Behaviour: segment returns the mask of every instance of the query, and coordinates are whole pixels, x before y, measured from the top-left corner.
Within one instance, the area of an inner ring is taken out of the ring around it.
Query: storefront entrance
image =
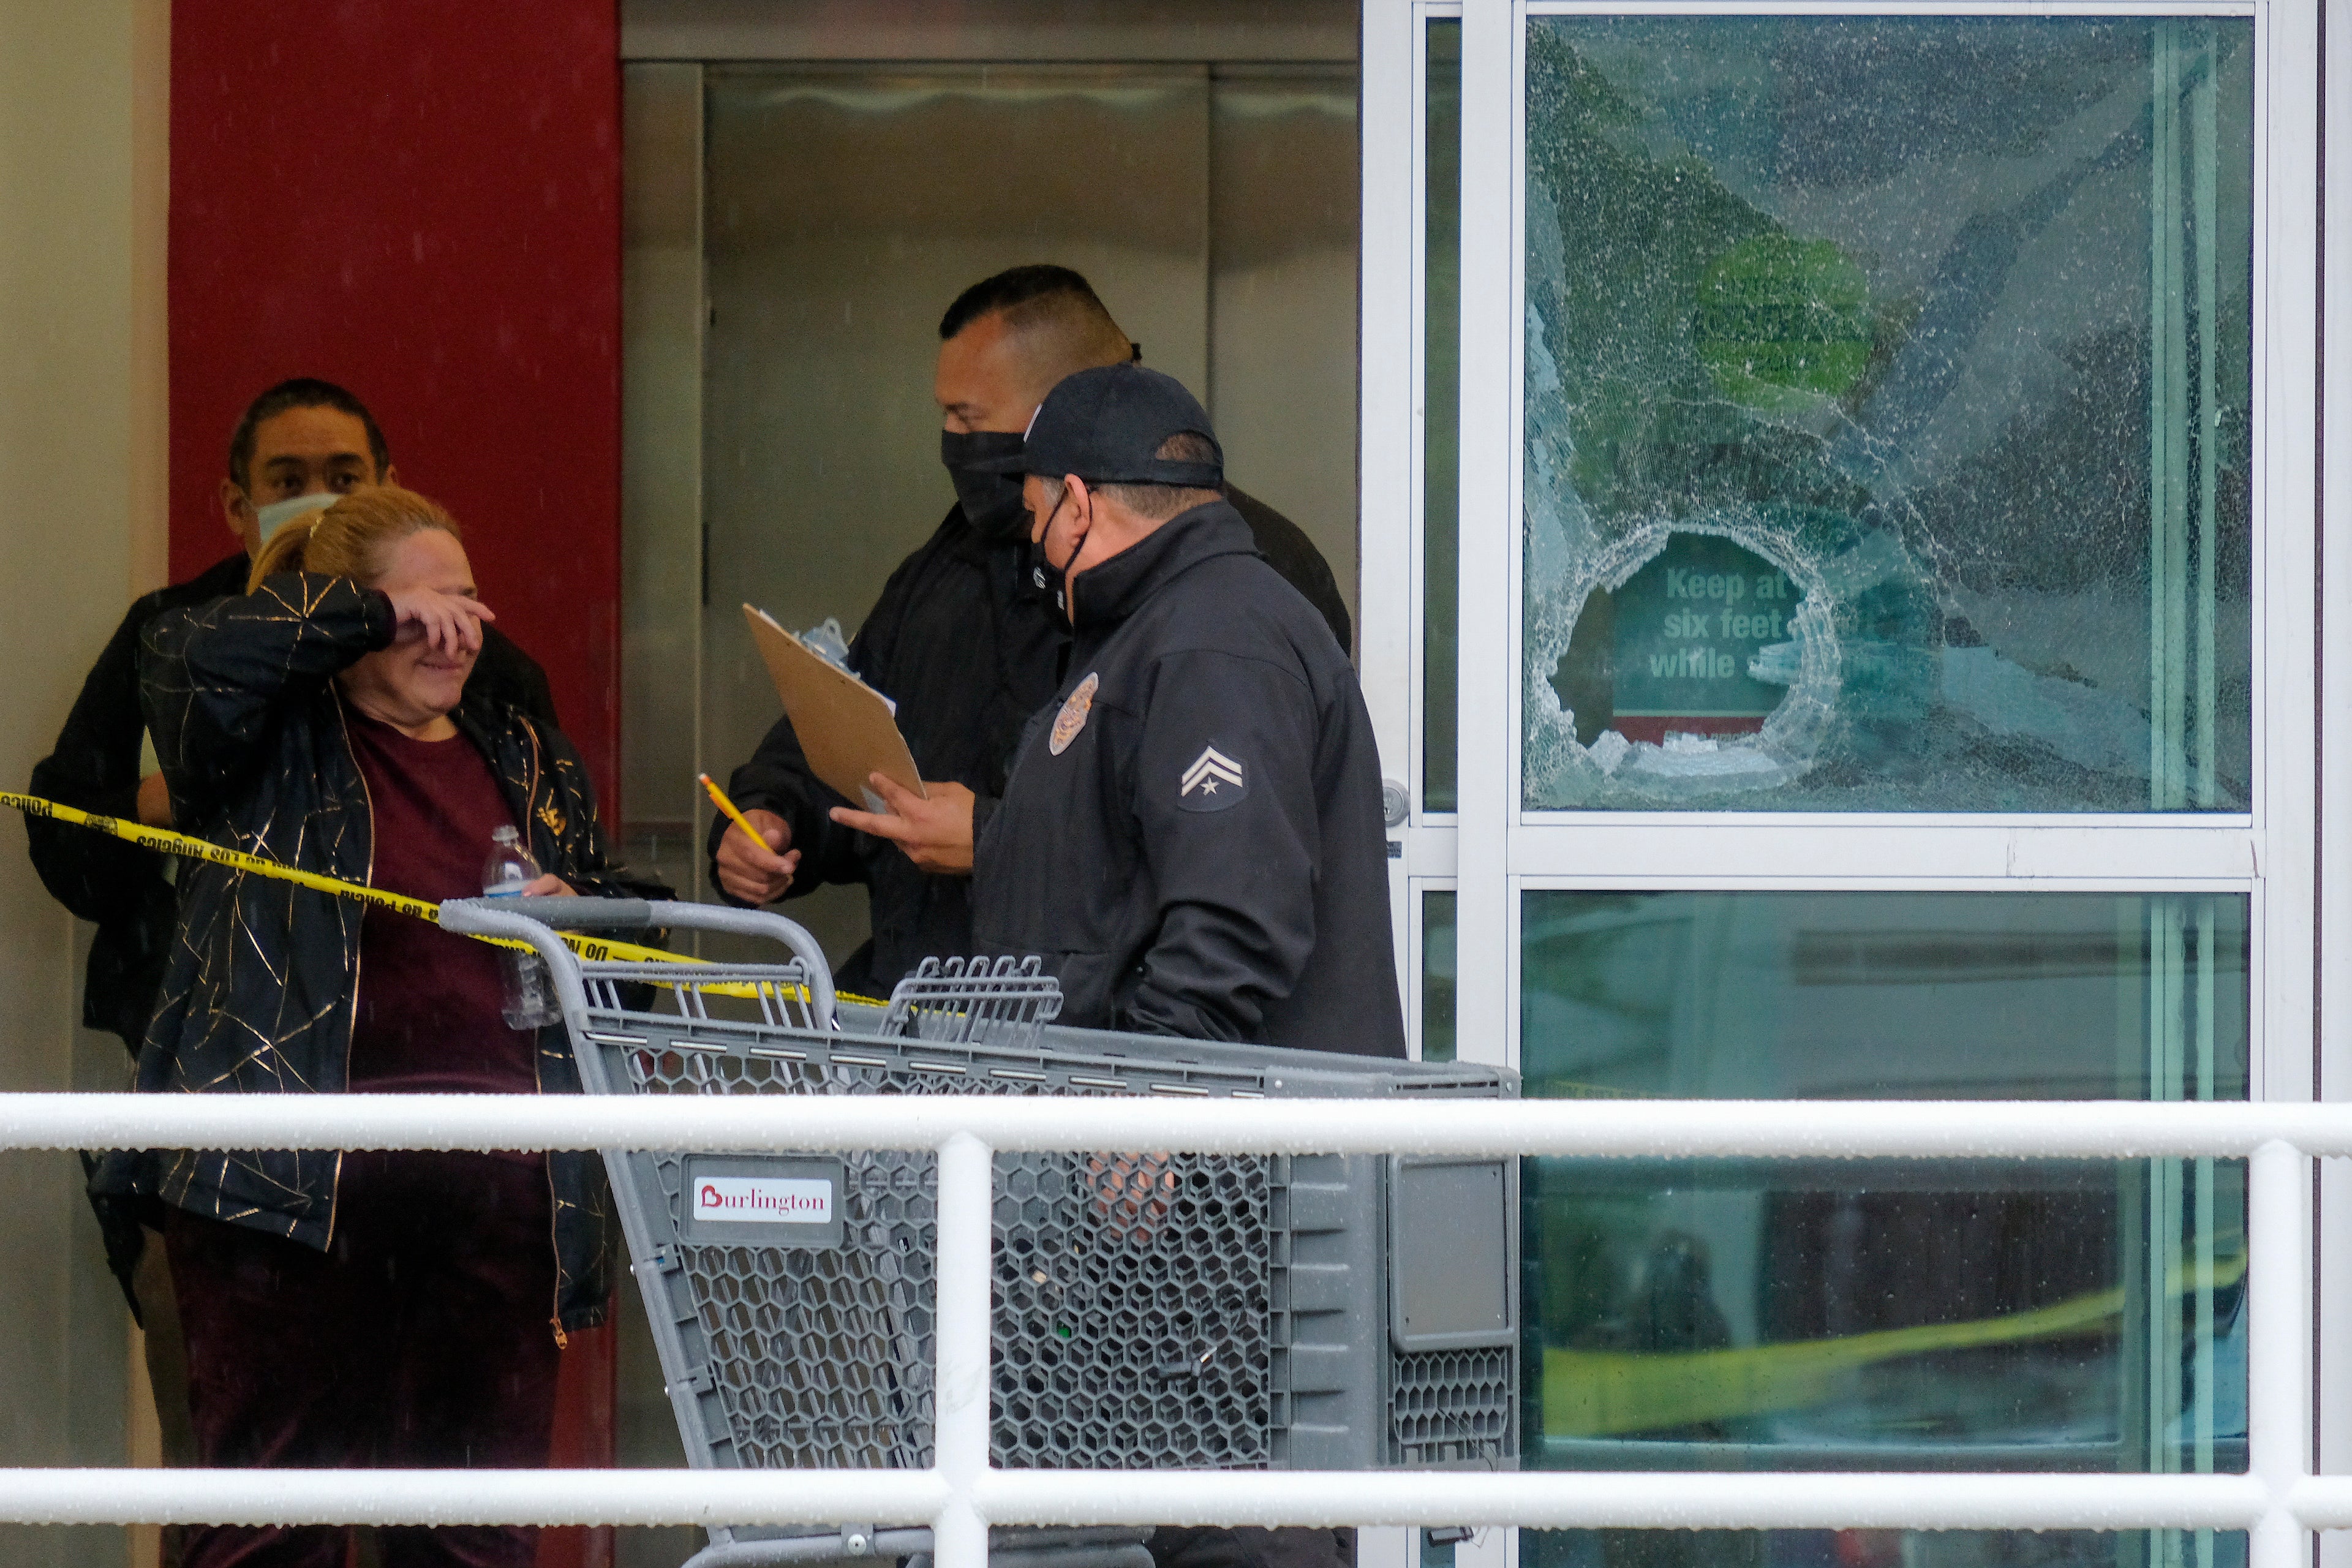
[[[2267,7],[2158,16],[2074,6],[1876,15],[1853,7],[1394,4],[1366,14],[1365,558],[1412,569],[1366,580],[1364,679],[1412,813],[1395,830],[1411,1021],[1424,1052],[1510,1062],[1534,1098],[2223,1100],[2312,1093],[2310,513],[2291,501],[2310,361],[2284,323],[2309,310],[2309,263],[2276,216],[2304,166],[2261,154],[2280,20]],[[1561,1469],[2227,1471],[2244,1468],[2243,1164],[2227,1162],[1900,1163],[1531,1161],[1523,1173],[1528,1463]],[[1748,1534],[1535,1533],[1447,1550],[1553,1564],[2199,1563],[2241,1561],[2242,1537],[1784,1532]]]
[[[1304,522],[1356,594],[1357,654],[1397,801],[1392,882],[1407,1018],[1420,1051],[1509,1062],[1535,1097],[2219,1100],[2314,1094],[2313,535],[2298,436],[2311,422],[2308,84],[2284,68],[2310,18],[2273,5],[1862,8],[1375,2],[1343,16],[1201,13],[1154,42],[1046,46],[983,17],[866,32],[635,26],[630,149],[631,209],[629,757],[729,766],[770,717],[730,609],[750,596],[796,626],[856,615],[948,500],[929,455],[928,321],[961,279],[1050,251],[1088,271],[1150,359],[1202,389],[1247,483]],[[1590,1164],[1538,1160],[1524,1172],[1528,1464],[1570,1469],[1777,1468],[2223,1472],[2244,1468],[2244,1170],[2232,1162]],[[1501,1534],[1427,1550],[1482,1563],[1824,1564],[2236,1562],[2234,1536]],[[685,780],[647,773],[629,785],[635,849],[686,882],[699,871]],[[990,180],[941,183],[934,147],[995,148]],[[843,949],[856,934],[855,898],[798,905]]]

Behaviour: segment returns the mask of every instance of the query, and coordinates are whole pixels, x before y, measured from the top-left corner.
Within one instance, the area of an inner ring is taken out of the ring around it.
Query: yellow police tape
[[[2025,1311],[1987,1319],[1871,1331],[1828,1339],[1706,1351],[1653,1352],[1545,1349],[1542,1400],[1545,1434],[1555,1436],[1605,1436],[1681,1428],[1816,1405],[1834,1394],[1839,1376],[1874,1363],[1932,1352],[2042,1340],[2096,1331],[2125,1310],[2125,1290],[2118,1287]],[[2243,1256],[2218,1262],[2201,1279],[2176,1273],[2168,1284],[2167,1297],[2177,1298],[2189,1289],[2221,1289],[2243,1279],[2247,1261]]]
[[[294,868],[191,836],[84,811],[30,795],[0,792],[0,805],[38,816],[93,830],[162,853],[209,861],[389,910],[438,925],[440,910],[431,902]],[[555,933],[576,954],[589,962],[698,964],[704,961],[654,947],[569,932]],[[740,996],[791,994],[806,999],[803,988],[709,982],[700,986],[705,992]],[[519,939],[462,933],[495,945],[530,952],[530,943]]]
[[[1831,1395],[1838,1376],[1877,1363],[1927,1353],[2060,1337],[2096,1329],[2124,1311],[2125,1291],[2116,1287],[2039,1309],[1989,1319],[1880,1331],[1822,1340],[1694,1352],[1645,1352],[1548,1348],[1543,1352],[1543,1427],[1552,1436],[1598,1436],[1683,1427],[1808,1406]],[[292,868],[190,836],[83,811],[37,796],[0,791],[0,805],[99,832],[158,852],[209,861],[373,905],[438,924],[439,908],[425,900]],[[588,961],[697,964],[696,958],[648,946],[560,932],[565,945]],[[2247,1263],[2242,1256],[2218,1264],[2203,1280],[2173,1279],[2168,1293],[2176,1297],[2189,1288],[2220,1289],[2242,1279]],[[757,996],[761,987],[717,982],[702,989],[730,995]],[[530,945],[518,939],[478,936],[476,940],[526,952]],[[768,992],[806,994],[801,988],[770,986]]]

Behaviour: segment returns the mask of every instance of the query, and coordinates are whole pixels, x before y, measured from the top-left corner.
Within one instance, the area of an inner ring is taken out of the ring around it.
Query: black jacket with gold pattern
[[[395,622],[388,597],[346,578],[290,573],[268,578],[257,591],[158,616],[146,629],[141,654],[142,703],[180,826],[216,843],[341,879],[370,880],[373,818],[332,676],[392,640]],[[335,1093],[345,1089],[356,1004],[362,907],[332,895],[207,862],[186,861],[180,871],[178,921],[157,1006],[139,1058],[136,1089],[149,1092]],[[110,1156],[94,1179],[94,1191],[150,1199],[325,1248],[332,1234],[341,1156],[332,1151],[155,1151]],[[520,709],[469,689],[452,721],[488,757],[537,861],[586,895],[633,893],[608,865],[593,789],[577,752],[558,731],[538,728]],[[610,1196],[596,1155],[558,1152],[548,1155],[558,1268],[556,1320],[566,1330],[599,1322],[605,1308]],[[579,1081],[562,1026],[541,1030],[537,1062],[542,1092],[578,1092]]]

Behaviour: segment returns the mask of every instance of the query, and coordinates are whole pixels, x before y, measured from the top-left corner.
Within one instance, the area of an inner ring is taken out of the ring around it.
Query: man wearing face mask
[[[145,725],[139,700],[138,656],[142,633],[157,616],[243,594],[253,557],[276,530],[360,486],[395,481],[384,438],[368,408],[349,390],[305,377],[272,385],[249,405],[232,434],[220,500],[228,531],[241,548],[201,574],[136,600],[90,671],[50,754],[34,766],[29,792],[78,808],[161,826],[171,826],[171,809],[160,772],[142,772]],[[89,952],[83,1015],[86,1026],[117,1034],[135,1058],[153,1011],[174,923],[175,896],[165,858],[80,828],[27,816],[26,824],[33,864],[53,898],[98,927]],[[176,1356],[176,1321],[160,1247],[145,1247],[140,1219],[118,1199],[94,1197],[110,1265],[148,1331],[149,1362],[168,1447],[193,1443],[182,1402],[169,1393],[184,1386]],[[467,687],[501,696],[542,729],[557,729],[549,683],[539,665],[494,628],[484,627],[484,647]]]
[[[976,842],[972,903],[977,950],[983,956],[1040,954],[1063,988],[1065,1024],[1395,1058],[1406,1054],[1392,955],[1381,773],[1372,730],[1352,666],[1310,606],[1255,552],[1244,518],[1221,498],[1222,454],[1203,409],[1175,380],[1138,365],[1086,370],[1058,384],[1038,412],[1024,446],[1025,493],[1054,604],[1073,633],[1065,683],[1026,725],[1003,796]],[[1332,1568],[1353,1560],[1352,1531],[1168,1526],[1149,1542],[1158,1568]],[[890,798],[902,812],[924,806],[901,790]]]
[[[992,812],[1024,721],[1055,689],[1066,634],[1041,587],[1021,492],[1022,433],[1048,391],[1067,374],[1140,357],[1081,275],[1065,268],[1037,264],[1004,271],[967,289],[944,314],[934,392],[945,416],[940,454],[960,499],[935,534],[894,572],[849,649],[850,668],[897,703],[897,719],[940,810],[921,817],[858,818],[859,832],[827,815],[844,801],[812,774],[788,721],[779,720],[751,760],[732,773],[728,791],[766,840],[761,844],[716,820],[709,841],[717,885],[731,902],[761,905],[823,883],[862,882],[869,889],[872,938],[835,977],[846,990],[883,994],[922,957],[971,952],[969,882],[973,834]],[[1349,615],[1328,566],[1302,531],[1278,513],[1228,486],[1224,493],[1246,521],[1256,548],[1318,610],[1343,651],[1349,640]]]
[[[168,827],[171,811],[159,772],[141,772],[144,725],[138,700],[137,654],[141,631],[156,615],[243,593],[252,558],[275,530],[361,486],[397,480],[382,433],[368,408],[349,390],[308,377],[272,385],[249,405],[232,434],[219,495],[226,528],[240,548],[194,578],[135,601],[93,667],[51,752],[33,768],[30,793],[90,811]],[[144,1032],[173,919],[173,894],[161,859],[143,850],[68,826],[26,818],[33,863],[53,898],[100,927],[89,952],[84,1022],[119,1035],[135,1056]],[[498,690],[546,727],[555,727],[551,694],[541,667],[493,628],[488,629],[474,680]]]
[[[1246,525],[1217,491],[1223,458],[1205,414],[1178,382],[1139,366],[1109,366],[1066,378],[1046,399],[1026,441],[1027,496],[1055,600],[1074,634],[1063,688],[1027,724],[1003,800],[977,840],[973,924],[982,954],[1042,954],[1063,987],[1063,1021],[1081,1026],[1398,1058],[1405,1053],[1391,949],[1381,775],[1375,742],[1354,670],[1309,607],[1253,550]]]

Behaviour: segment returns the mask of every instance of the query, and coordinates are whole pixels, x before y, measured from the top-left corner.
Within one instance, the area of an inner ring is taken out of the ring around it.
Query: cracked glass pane
[[[2250,800],[2252,23],[2221,18],[1714,17],[1538,17],[1528,45],[1523,801],[1530,808],[2242,813]]]

